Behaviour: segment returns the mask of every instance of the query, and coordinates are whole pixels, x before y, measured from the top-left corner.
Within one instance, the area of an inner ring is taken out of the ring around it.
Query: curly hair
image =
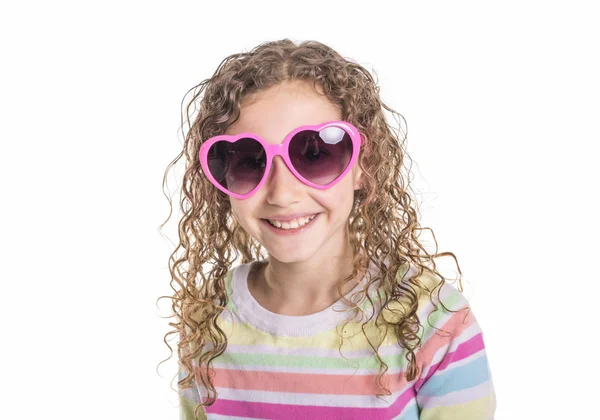
[[[419,373],[414,353],[421,343],[417,302],[423,292],[429,292],[432,303],[435,290],[440,290],[446,279],[438,272],[434,258],[449,255],[456,259],[453,253],[437,253],[437,242],[431,229],[419,227],[417,202],[411,198],[410,169],[405,167],[405,145],[407,130],[402,129],[403,117],[381,101],[376,80],[366,69],[320,42],[308,41],[297,44],[288,39],[261,44],[250,51],[232,55],[223,60],[213,75],[188,91],[194,95],[186,107],[182,106],[182,131],[187,126],[182,152],[168,165],[163,182],[164,189],[168,172],[180,159],[185,158],[186,167],[181,188],[181,219],[178,225],[179,243],[168,260],[173,296],[162,296],[171,300],[174,321],[168,324],[174,328],[165,335],[165,343],[174,354],[166,339],[171,334],[179,334],[178,349],[179,363],[188,373],[177,382],[181,389],[191,387],[194,377],[209,395],[193,410],[196,416],[200,407],[212,405],[218,396],[210,374],[212,361],[226,351],[227,336],[216,322],[227,305],[225,276],[240,256],[242,264],[265,258],[263,247],[245,232],[232,216],[229,198],[212,185],[202,172],[198,158],[199,149],[203,141],[225,131],[239,116],[243,101],[253,94],[285,82],[300,81],[311,84],[341,110],[342,119],[356,126],[367,139],[361,148],[358,163],[364,174],[362,189],[356,190],[348,225],[354,258],[352,275],[338,281],[338,292],[342,297],[342,286],[372,262],[378,269],[364,289],[379,281],[380,308],[375,324],[393,328],[399,344],[407,350],[406,380],[412,381]],[[377,351],[382,341],[373,343],[362,329],[380,364],[377,385],[385,391],[382,395],[392,395],[381,379],[388,368]],[[418,241],[420,230],[431,230],[436,246],[436,253],[430,254]],[[427,288],[418,278],[425,272],[431,273],[441,280],[434,289]],[[400,280],[397,275],[408,263],[418,268],[418,273]],[[396,130],[386,120],[386,110],[400,126]],[[404,310],[393,309],[390,303],[402,301]],[[393,321],[383,317],[384,309],[395,314]],[[172,200],[168,197],[171,211],[164,225],[170,218],[173,210]],[[373,318],[374,312],[362,327]]]

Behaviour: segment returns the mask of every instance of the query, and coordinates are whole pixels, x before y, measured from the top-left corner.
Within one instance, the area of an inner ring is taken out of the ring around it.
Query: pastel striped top
[[[361,330],[363,322],[357,312],[344,312],[348,307],[341,299],[324,311],[304,316],[290,316],[273,313],[260,306],[248,290],[247,279],[252,263],[238,265],[227,273],[226,282],[229,301],[217,323],[229,337],[226,352],[213,361],[213,383],[218,394],[216,402],[206,408],[208,419],[317,419],[492,420],[495,412],[496,399],[481,330],[465,298],[453,285],[446,283],[441,289],[441,301],[454,312],[447,311],[439,305],[434,313],[428,292],[420,298],[418,314],[421,325],[422,344],[415,352],[419,373],[414,380],[408,382],[404,376],[407,365],[406,350],[399,345],[393,329],[389,328],[378,352],[389,368],[382,379],[392,395],[377,396],[385,391],[376,385],[380,363]],[[179,390],[182,420],[193,420],[193,407],[208,394],[195,383],[196,387]],[[374,308],[366,298],[361,306],[367,315],[379,309],[376,282],[368,292],[374,302]],[[378,343],[383,335],[373,324],[375,316],[366,329],[372,343]],[[431,290],[437,283],[434,275],[425,273],[418,279]],[[390,312],[384,312],[385,318],[390,320],[395,316]],[[400,302],[387,308],[402,309]],[[180,367],[179,377],[183,378],[185,371]]]

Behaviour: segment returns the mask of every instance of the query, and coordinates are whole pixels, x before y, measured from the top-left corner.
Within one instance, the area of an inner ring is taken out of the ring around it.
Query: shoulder
[[[467,329],[480,331],[469,301],[454,283],[442,279],[431,271],[425,271],[417,278],[423,287],[419,299],[419,307],[417,313],[423,327],[423,337],[426,341],[434,335],[446,337],[450,339],[463,335]]]
[[[433,354],[441,350],[451,351],[462,344],[474,350],[483,346],[483,334],[467,299],[452,282],[444,281],[437,275],[431,271],[423,270],[421,274],[418,269],[412,268],[399,276],[399,281],[404,282],[397,297],[390,301],[382,311],[384,318],[388,323],[397,324],[411,314],[415,314],[418,321],[418,332],[414,331],[419,338],[421,351],[426,352],[426,359],[432,360]]]
[[[386,308],[387,312],[395,313],[399,316],[405,316],[416,305],[418,318],[423,321],[428,318],[438,324],[443,323],[447,316],[456,312],[468,312],[470,307],[468,301],[461,291],[457,289],[455,285],[449,282],[427,269],[421,270],[413,265],[409,266],[402,266],[396,277],[401,291],[394,299],[389,301]],[[434,316],[435,312],[439,315]]]
[[[418,364],[428,378],[435,372],[447,372],[460,365],[462,370],[469,373],[469,377],[486,376],[485,380],[489,379],[483,332],[467,299],[459,289],[451,282],[442,281],[440,277],[431,272],[425,272],[417,278],[423,284],[423,290],[418,300],[417,316],[420,324],[419,336],[421,340],[417,354]]]
[[[443,282],[432,273],[423,274],[422,280],[433,293],[426,293],[419,300],[418,316],[422,329],[420,335],[422,340],[416,354],[416,359],[420,374],[415,386],[422,411],[421,419],[435,419],[452,413],[456,414],[456,418],[469,419],[492,418],[496,406],[494,389],[485,346],[483,333],[467,299],[452,283]]]
[[[214,298],[210,300],[202,298],[197,291],[197,294],[187,297],[185,303],[185,319],[182,319],[182,327],[180,333],[181,336],[197,337],[199,327],[205,325],[207,321],[214,313],[219,312],[223,309],[218,301]],[[240,270],[242,270],[250,264],[238,264],[229,268],[221,278],[215,278],[210,275],[210,282],[213,284],[208,284],[208,292],[217,295],[214,292],[217,287],[222,287],[217,285],[218,280],[225,289],[227,302],[226,308],[231,306],[230,302],[231,300],[233,285],[233,281],[237,278],[241,276]],[[194,347],[194,343],[190,340],[189,347],[193,351]],[[194,329],[190,328],[193,324]]]

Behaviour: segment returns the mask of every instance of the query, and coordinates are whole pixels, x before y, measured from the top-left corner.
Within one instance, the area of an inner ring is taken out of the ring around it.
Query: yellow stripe
[[[473,401],[467,403],[448,406],[437,407],[429,409],[424,409],[420,414],[419,420],[437,420],[441,419],[448,420],[475,420],[490,419],[493,417],[496,406],[496,399],[495,394],[491,394],[483,398]]]
[[[194,416],[194,409],[197,404],[191,401],[180,395],[179,397],[180,407],[180,416],[181,420],[206,420],[206,415],[205,417],[200,410],[198,418]]]

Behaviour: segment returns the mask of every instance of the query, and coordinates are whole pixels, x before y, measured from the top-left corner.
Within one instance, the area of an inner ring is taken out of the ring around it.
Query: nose
[[[268,203],[282,207],[287,207],[291,204],[299,201],[301,189],[304,184],[299,180],[295,176],[289,169],[281,156],[276,156],[273,161],[270,170],[269,176],[266,183],[267,191],[266,199]]]

